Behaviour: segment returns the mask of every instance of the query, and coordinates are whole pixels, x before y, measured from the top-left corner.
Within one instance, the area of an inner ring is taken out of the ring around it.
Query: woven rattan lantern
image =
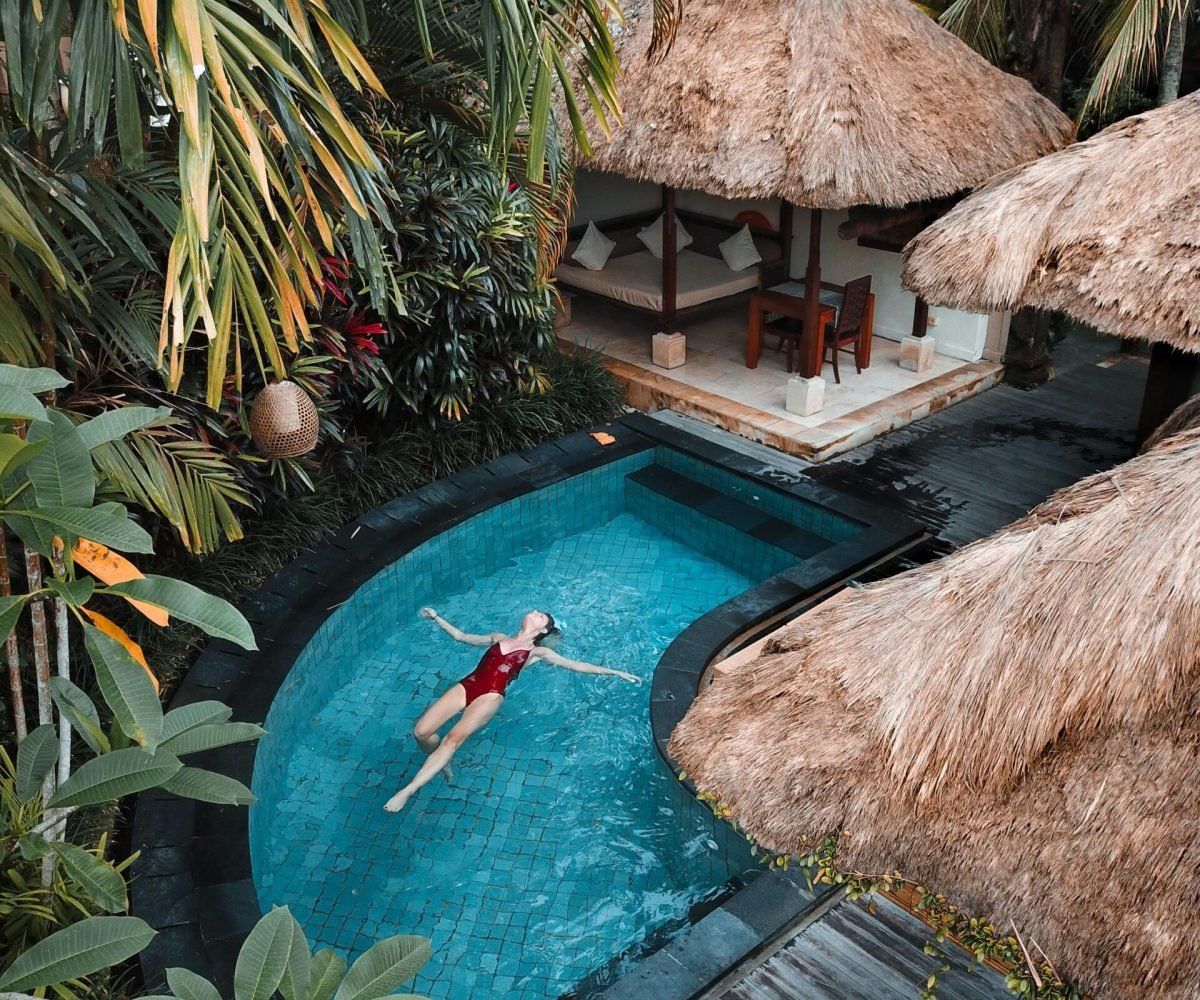
[[[252,405],[249,417],[250,432],[255,443],[264,455],[275,458],[299,456],[312,450],[317,441],[319,424],[317,410],[312,400],[300,386],[290,381],[283,381],[265,386]]]

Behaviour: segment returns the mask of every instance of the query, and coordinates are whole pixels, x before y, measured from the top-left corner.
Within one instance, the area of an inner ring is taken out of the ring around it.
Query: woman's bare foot
[[[412,793],[407,789],[402,789],[393,796],[384,806],[385,811],[395,813],[403,809]]]

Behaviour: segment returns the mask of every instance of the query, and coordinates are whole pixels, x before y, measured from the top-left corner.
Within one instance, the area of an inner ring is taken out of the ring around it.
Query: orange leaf
[[[156,692],[160,692],[160,685],[153,672],[148,665],[141,647],[128,636],[118,625],[99,613],[87,608],[83,608],[84,613],[90,618],[94,626],[100,631],[121,643],[135,660],[145,669],[153,684]]]
[[[143,574],[127,559],[112,551],[102,544],[81,538],[72,553],[74,561],[104,583],[109,585],[143,578]],[[134,607],[156,624],[162,626],[169,624],[169,616],[166,611],[148,604],[127,598]]]
[[[602,445],[609,445],[614,443],[616,439],[612,435],[605,432],[593,432],[589,435]]]

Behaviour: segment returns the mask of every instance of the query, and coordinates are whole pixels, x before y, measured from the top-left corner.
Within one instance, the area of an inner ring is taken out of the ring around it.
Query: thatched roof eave
[[[1001,72],[905,0],[689,0],[672,51],[659,63],[645,59],[653,23],[648,11],[631,10],[628,25],[616,38],[624,75],[618,87],[625,120],[607,140],[592,118],[588,124],[596,148],[581,166],[630,178],[734,199],[783,198],[801,207],[835,209],[864,204],[898,207],[972,189],[1000,171],[1058,149],[1073,139],[1073,126],[1061,112],[1023,80]]]

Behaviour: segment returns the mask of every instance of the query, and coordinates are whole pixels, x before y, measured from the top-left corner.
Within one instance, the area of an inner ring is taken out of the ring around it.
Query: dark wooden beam
[[[926,335],[928,327],[929,307],[927,302],[922,297],[918,295],[915,300],[912,332],[912,336],[917,339]]]
[[[896,209],[865,205],[849,208],[849,220],[839,226],[838,234],[841,239],[848,240],[877,236],[889,230],[915,223],[923,228],[952,207],[958,201],[958,196],[915,203]]]
[[[808,262],[806,272],[805,303],[802,340],[803,346],[800,371],[807,378],[819,376],[822,368],[824,351],[824,330],[818,328],[820,316],[820,269],[822,218],[822,209],[813,209],[811,213]]]
[[[672,187],[662,185],[663,222],[662,229],[662,277],[663,307],[662,312],[663,332],[669,334],[675,332],[677,277],[677,255],[676,251],[677,233],[675,209],[675,193]]]
[[[1171,412],[1194,394],[1200,369],[1200,355],[1189,353],[1162,343],[1156,343],[1152,346],[1150,363],[1137,432],[1137,442],[1139,446],[1166,418]]]
[[[780,209],[779,226],[781,237],[780,244],[785,278],[791,279],[791,259],[794,236],[794,210],[792,204],[784,198],[781,203]]]

